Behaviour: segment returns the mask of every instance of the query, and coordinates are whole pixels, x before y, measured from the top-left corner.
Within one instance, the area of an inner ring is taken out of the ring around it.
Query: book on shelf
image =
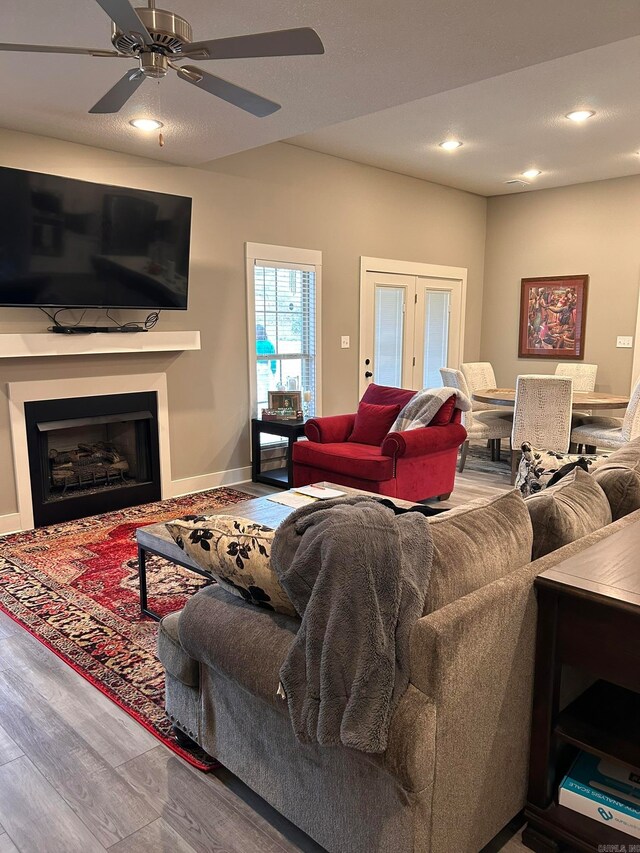
[[[628,766],[609,759],[603,759],[585,752],[580,752],[560,785],[558,800],[559,804],[599,822],[610,826],[635,838],[640,838],[640,773]]]

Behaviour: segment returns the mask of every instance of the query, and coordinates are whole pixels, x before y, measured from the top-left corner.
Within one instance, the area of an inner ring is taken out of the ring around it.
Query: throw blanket
[[[392,426],[390,432],[411,430],[427,426],[435,416],[443,404],[452,396],[456,397],[455,407],[464,412],[469,411],[472,406],[468,398],[455,388],[449,387],[425,389],[415,395],[400,412],[396,420]]]
[[[411,512],[398,516],[375,500],[363,496],[318,502],[295,511],[278,528],[272,546],[271,561],[281,583],[303,621],[280,672],[294,731],[300,742],[327,745],[342,745],[370,753],[381,753],[387,748],[388,731],[394,708],[409,684],[409,637],[414,623],[422,616],[432,563],[433,547],[429,525],[423,516]]]

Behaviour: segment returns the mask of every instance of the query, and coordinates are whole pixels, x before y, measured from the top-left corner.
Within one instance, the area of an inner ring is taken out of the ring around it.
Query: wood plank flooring
[[[150,853],[323,853],[321,848],[224,769],[205,775],[186,764],[6,615],[0,613],[0,853]],[[487,475],[469,471],[459,476],[450,506],[509,488],[508,474]],[[513,826],[499,835],[482,853],[526,853]],[[269,487],[248,483],[237,487],[258,496],[274,491]]]

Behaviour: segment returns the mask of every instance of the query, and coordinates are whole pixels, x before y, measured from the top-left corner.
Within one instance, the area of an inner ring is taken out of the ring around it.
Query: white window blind
[[[440,387],[442,382],[439,370],[448,364],[448,345],[449,325],[450,291],[427,291],[425,295],[425,329],[424,352],[423,387],[428,388]]]
[[[274,263],[256,259],[254,263],[254,293],[255,315],[257,415],[268,406],[268,392],[279,390],[301,390],[305,414],[310,417],[315,414],[315,403],[317,395],[316,379],[316,268],[302,264]]]
[[[404,313],[405,287],[382,286],[377,285],[375,291],[374,366],[374,381],[378,384],[390,386],[401,387],[402,383],[403,349],[404,333]]]

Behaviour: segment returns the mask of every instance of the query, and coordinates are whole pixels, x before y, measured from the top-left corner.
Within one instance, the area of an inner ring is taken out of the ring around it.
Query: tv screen
[[[76,307],[161,309],[186,309],[189,267],[191,199],[174,195],[106,185],[10,168],[0,168],[0,306]]]

